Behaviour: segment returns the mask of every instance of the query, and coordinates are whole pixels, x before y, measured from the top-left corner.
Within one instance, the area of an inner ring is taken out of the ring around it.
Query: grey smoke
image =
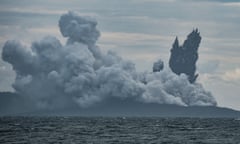
[[[88,45],[94,45],[100,35],[100,32],[96,29],[97,23],[95,20],[89,17],[80,17],[75,13],[70,11],[68,14],[66,14],[62,15],[59,21],[59,24],[60,30],[63,36],[69,38],[68,41],[70,43],[77,41]]]
[[[66,45],[62,45],[59,40],[54,37],[46,37],[40,41],[32,43],[30,50],[24,46],[19,42],[14,40],[7,41],[3,47],[2,56],[3,60],[11,64],[16,74],[16,78],[13,87],[15,91],[36,105],[37,108],[49,108],[51,109],[65,107],[69,105],[77,104],[81,107],[88,107],[112,97],[122,99],[133,99],[145,103],[174,104],[186,106],[195,105],[216,105],[216,102],[211,93],[205,91],[201,85],[197,83],[193,84],[189,83],[187,76],[183,74],[179,76],[167,69],[163,69],[163,61],[158,61],[154,66],[156,70],[154,73],[140,73],[136,71],[135,66],[132,62],[124,60],[114,52],[110,51],[103,54],[96,44],[97,39],[100,35],[99,31],[96,29],[97,23],[94,19],[79,16],[74,12],[70,12],[61,16],[59,23],[60,30],[63,36],[68,38]]]
[[[159,60],[153,63],[153,72],[161,72],[159,71],[163,70],[164,66],[164,64],[162,60],[160,58]]]

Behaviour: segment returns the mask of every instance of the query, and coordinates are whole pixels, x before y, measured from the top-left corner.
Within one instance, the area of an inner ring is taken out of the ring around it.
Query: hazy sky
[[[104,52],[110,49],[115,51],[124,58],[131,60],[136,64],[136,68],[140,71],[151,71],[153,62],[160,58],[162,58],[167,66],[170,53],[171,46],[176,36],[178,36],[181,44],[185,39],[187,34],[191,32],[193,28],[198,28],[201,33],[202,41],[200,45],[199,54],[198,69],[200,76],[198,80],[204,85],[205,89],[210,90],[217,100],[220,106],[229,107],[240,110],[240,50],[240,35],[238,30],[240,21],[240,3],[236,0],[195,0],[105,0],[43,0],[39,1],[29,0],[0,0],[0,53],[6,40],[11,39],[17,39],[29,46],[33,40],[38,40],[47,35],[54,35],[63,42],[67,41],[60,34],[58,26],[58,20],[61,14],[65,13],[69,10],[73,10],[78,11],[81,15],[94,17],[98,22],[98,28],[101,32],[101,36],[97,44]],[[0,60],[0,91],[12,91],[11,84],[13,83],[15,75],[10,65]]]

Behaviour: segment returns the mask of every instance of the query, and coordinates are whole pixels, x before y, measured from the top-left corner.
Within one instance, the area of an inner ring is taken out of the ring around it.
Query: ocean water
[[[126,117],[117,117],[113,118],[109,117],[54,117],[0,117],[0,143],[9,144],[15,143],[22,144],[28,143],[35,144],[58,143],[75,144],[109,144],[107,143],[116,144],[166,144],[171,143],[182,144],[236,144],[240,144],[240,121],[235,119],[223,119],[213,118],[209,119],[197,118],[166,118]]]

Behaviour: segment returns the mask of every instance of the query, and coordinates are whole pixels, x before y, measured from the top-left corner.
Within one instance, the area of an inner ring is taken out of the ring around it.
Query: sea
[[[50,116],[52,117],[0,117],[0,143],[5,144],[84,144],[240,144],[240,120],[231,118],[170,118],[148,117],[56,117]]]

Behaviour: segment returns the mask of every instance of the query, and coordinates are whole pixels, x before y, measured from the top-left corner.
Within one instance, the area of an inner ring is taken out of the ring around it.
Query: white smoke
[[[13,68],[17,75],[13,88],[22,95],[27,97],[39,107],[48,108],[58,108],[73,104],[77,104],[82,107],[87,107],[111,97],[122,99],[127,99],[129,98],[146,103],[173,104],[186,106],[199,105],[216,105],[216,101],[210,93],[205,91],[200,84],[193,84],[189,83],[188,78],[184,75],[177,76],[169,70],[165,69],[159,72],[141,74],[137,72],[133,63],[129,61],[124,60],[115,53],[110,51],[106,54],[102,53],[95,43],[100,35],[99,31],[96,29],[97,23],[94,19],[82,17],[73,12],[70,12],[61,16],[59,23],[60,31],[64,37],[68,37],[68,41],[66,45],[62,45],[55,37],[46,37],[42,40],[38,42],[33,42],[30,51],[17,41],[7,41],[3,47],[2,56],[3,60],[12,64]]]

